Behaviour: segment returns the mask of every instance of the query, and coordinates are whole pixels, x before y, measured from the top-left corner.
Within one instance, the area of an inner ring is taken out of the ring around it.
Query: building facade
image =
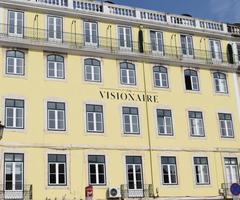
[[[222,199],[231,198],[229,188],[232,183],[239,182],[240,138],[240,102],[238,68],[240,60],[240,28],[234,25],[199,19],[184,15],[176,15],[100,2],[76,0],[0,0],[0,119],[5,127],[0,138],[0,199],[69,200],[85,199],[85,186],[93,185],[93,199],[130,198],[163,199]]]

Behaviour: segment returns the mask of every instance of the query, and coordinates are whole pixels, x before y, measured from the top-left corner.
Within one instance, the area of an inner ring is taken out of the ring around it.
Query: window
[[[58,40],[62,41],[63,37],[63,25],[62,18],[58,17],[48,16],[48,36],[49,40],[54,40],[54,41]]]
[[[92,105],[88,104],[86,105],[87,125],[87,131],[90,132],[96,132],[103,133],[104,131],[103,113],[103,106],[101,105]]]
[[[48,182],[49,186],[62,186],[67,185],[66,180],[67,176],[66,175],[66,155],[62,154],[48,154]]]
[[[10,36],[23,37],[24,23],[24,13],[22,12],[12,11],[8,11],[8,33]]]
[[[214,60],[218,60],[216,61],[222,60],[222,56],[221,47],[220,41],[216,40],[210,40],[210,44],[212,59]]]
[[[191,132],[191,136],[202,137],[206,136],[205,135],[203,119],[202,112],[190,111],[188,113],[189,117],[190,129],[191,129],[190,134]]]
[[[220,126],[221,133],[221,137],[226,138],[233,138],[234,136],[234,132],[233,127],[232,118],[231,114],[221,113],[218,114],[219,118]]]
[[[47,102],[48,116],[48,130],[59,131],[64,131],[66,130],[65,126],[65,103],[59,102]]]
[[[89,184],[92,185],[105,185],[106,183],[106,179],[105,172],[106,174],[105,163],[105,156],[101,155],[89,155],[88,157],[89,175]]]
[[[239,174],[238,163],[237,158],[224,158],[225,168],[226,177],[227,181],[228,184],[239,183]]]
[[[92,59],[89,58],[84,60],[85,72],[85,81],[96,82],[101,82],[101,65],[99,60],[93,59]]]
[[[89,22],[84,22],[85,38],[85,44],[88,45],[97,46],[98,44],[98,28],[97,23]]]
[[[168,85],[168,77],[167,68],[162,66],[157,66],[153,67],[154,82],[154,86],[157,87],[162,88],[166,88],[170,87]]]
[[[5,166],[4,175],[4,188],[5,198],[9,197],[13,197],[17,199],[23,199],[23,193],[20,191],[23,191],[23,183],[24,177],[23,179],[24,171],[24,154],[18,153],[5,153],[4,156],[4,168]]]
[[[185,84],[186,90],[199,91],[199,87],[198,76],[197,71],[188,69],[184,71],[185,79]]]
[[[134,107],[124,107],[122,108],[123,116],[123,123],[124,133],[127,134],[140,134],[139,121],[139,117],[138,108]]]
[[[194,166],[195,170],[196,184],[201,185],[206,185],[210,184],[209,171],[208,162],[208,158],[206,157],[194,157]]]
[[[63,56],[55,55],[48,55],[47,58],[47,68],[48,66],[47,73],[48,71],[47,76],[49,78],[64,79],[65,77],[64,62],[64,58]]]
[[[24,67],[25,63],[25,58],[24,53],[20,51],[10,50],[6,52],[6,74],[17,75],[24,75],[25,71]]]
[[[223,93],[227,94],[228,93],[228,89],[227,84],[226,74],[220,72],[217,72],[213,73],[215,85],[215,91],[218,93]]]
[[[180,36],[181,38],[181,42],[182,52],[183,56],[188,56],[193,57],[194,53],[193,44],[192,36],[186,35],[182,35]]]
[[[132,36],[131,29],[132,28],[128,27],[119,26],[118,29],[118,33],[119,45],[121,49],[131,49],[132,47]]]
[[[158,134],[161,135],[173,135],[172,118],[171,110],[157,109],[157,116],[158,130]]]
[[[136,85],[136,78],[135,65],[131,63],[126,62],[122,62],[121,64],[120,62],[120,74],[121,84],[126,85]]]
[[[142,157],[140,156],[126,156],[126,168],[127,174],[128,192],[129,193],[128,196],[131,197],[143,197],[143,181],[142,162]]]
[[[24,129],[24,100],[14,99],[6,99],[5,102],[5,116],[6,128],[19,129]]]
[[[163,36],[162,32],[152,31],[150,31],[150,35],[151,43],[152,51],[155,52],[161,53],[163,56],[164,51],[164,47]]]
[[[163,156],[162,158],[161,156],[162,173],[163,184],[178,184],[177,175],[177,174],[176,157],[167,157]]]

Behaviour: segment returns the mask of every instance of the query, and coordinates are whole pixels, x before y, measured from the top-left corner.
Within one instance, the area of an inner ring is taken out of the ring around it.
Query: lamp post
[[[3,126],[0,120],[0,141],[2,139],[3,135],[3,131],[5,127],[4,124]]]

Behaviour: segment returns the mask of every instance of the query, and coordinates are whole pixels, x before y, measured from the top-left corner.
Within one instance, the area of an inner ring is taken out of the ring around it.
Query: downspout
[[[152,150],[151,138],[150,129],[149,120],[150,122],[149,117],[147,96],[147,89],[145,73],[145,64],[143,61],[142,65],[143,63],[143,75],[144,87],[145,103],[146,115],[147,125],[148,141],[148,145],[150,160],[150,173],[152,187],[154,185],[153,168]]]

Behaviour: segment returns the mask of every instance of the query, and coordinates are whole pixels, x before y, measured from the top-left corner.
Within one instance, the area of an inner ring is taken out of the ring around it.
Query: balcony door
[[[52,41],[62,41],[63,39],[63,23],[62,18],[58,17],[48,16],[48,39]]]
[[[210,40],[210,44],[212,59],[214,61],[222,61],[222,58],[221,45],[219,40]]]
[[[4,195],[5,199],[23,199],[23,190],[24,186],[23,186],[24,158],[23,154],[9,153],[5,153],[4,158],[4,168],[5,166],[4,173]]]
[[[97,23],[89,22],[84,22],[85,39],[85,45],[90,46],[98,46],[98,28]]]
[[[128,183],[127,187],[128,191],[128,197],[139,197],[139,198],[144,196],[143,191],[143,185],[142,166],[142,158],[139,156],[127,156],[126,159],[127,178],[127,183]]]
[[[190,57],[190,58],[194,56],[193,41],[192,36],[186,35],[182,35],[180,36],[181,38],[181,43],[182,53],[184,57]]]
[[[24,13],[22,12],[12,11],[8,11],[8,33],[10,36],[19,37],[23,37],[23,33],[24,19]]]
[[[119,26],[118,28],[119,44],[120,49],[131,50],[132,48],[132,36],[131,29],[132,28],[128,27]]]

